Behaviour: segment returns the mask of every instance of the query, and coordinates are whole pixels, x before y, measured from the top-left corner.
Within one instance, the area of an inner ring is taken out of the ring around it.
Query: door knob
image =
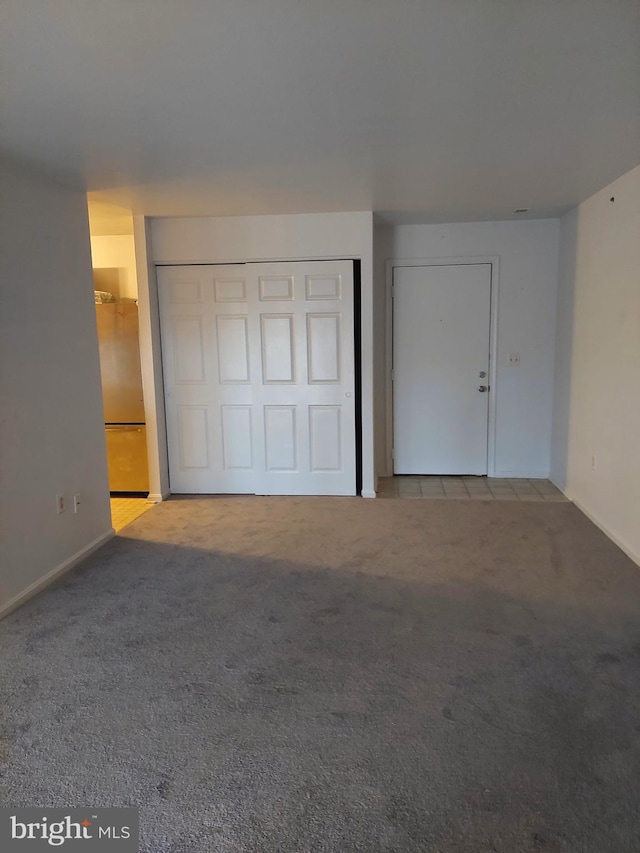
[[[481,386],[478,386],[478,391],[482,393],[488,391],[488,386],[483,385],[479,385]]]

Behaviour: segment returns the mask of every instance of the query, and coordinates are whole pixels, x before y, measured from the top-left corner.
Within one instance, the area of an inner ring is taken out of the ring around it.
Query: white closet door
[[[176,493],[254,493],[254,466],[251,367],[248,308],[248,281],[245,265],[209,266],[159,267],[158,277],[170,479],[171,490]]]
[[[263,494],[355,495],[355,389],[353,291],[353,264],[345,261],[314,262],[250,265],[254,277],[257,285],[251,289],[250,312],[253,339],[259,341],[259,346],[253,348],[253,396],[256,432],[260,439],[255,445],[256,467],[256,493]]]
[[[171,488],[173,492],[355,495],[355,387],[353,270],[352,262],[325,261],[158,268],[158,275]]]

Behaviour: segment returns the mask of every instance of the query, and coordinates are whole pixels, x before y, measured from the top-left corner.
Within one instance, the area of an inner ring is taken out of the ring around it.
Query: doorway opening
[[[104,437],[107,453],[108,473],[113,527],[120,529],[144,511],[149,490],[149,473],[147,453],[145,404],[141,377],[138,312],[138,293],[132,216],[129,212],[112,205],[99,204],[89,200],[89,215],[97,332],[98,336],[104,416]]]

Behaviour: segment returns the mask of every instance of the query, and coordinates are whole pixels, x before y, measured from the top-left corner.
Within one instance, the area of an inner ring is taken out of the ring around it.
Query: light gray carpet
[[[571,504],[398,501],[316,498],[175,499],[145,514],[73,574],[0,623],[3,767],[0,789],[4,803],[16,806],[139,805],[145,853],[416,851],[432,853],[551,851],[635,853],[640,849],[640,571]]]

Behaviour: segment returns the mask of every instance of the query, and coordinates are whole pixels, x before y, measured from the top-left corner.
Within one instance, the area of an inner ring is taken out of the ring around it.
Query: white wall
[[[1,160],[0,165],[0,412],[0,614],[8,610],[112,534],[110,512],[86,199],[85,194],[62,187],[10,160]],[[65,493],[66,511],[56,515],[56,493]],[[81,495],[80,514],[73,514],[73,494]]]
[[[221,263],[309,259],[361,259],[362,311],[362,332],[363,496],[375,497],[373,369],[373,216],[371,212],[353,213],[285,215],[218,218],[178,218],[156,219],[152,221],[153,260],[158,264]]]
[[[560,274],[558,308],[556,380],[552,464],[552,479],[613,539],[640,564],[640,165],[580,205],[561,219]]]
[[[123,235],[91,236],[91,246],[92,264],[97,282],[96,289],[115,291],[114,295],[120,298],[130,298],[137,299],[138,293],[134,239],[133,234]],[[99,275],[103,270],[106,274],[104,281],[104,286],[97,287],[103,281]]]
[[[496,411],[496,476],[529,477],[547,477],[549,473],[553,393],[555,326],[559,224],[558,219],[426,225],[377,226],[375,233],[376,259],[376,315],[384,312],[385,260],[398,260],[487,256],[499,256],[499,288],[497,364]],[[376,342],[376,396],[377,434],[383,436],[385,432],[384,414],[386,410],[384,354]],[[378,443],[377,454],[379,469],[384,470],[384,440]],[[521,359],[518,367],[508,367],[507,358],[510,353],[518,353]]]
[[[170,496],[163,380],[156,270],[152,258],[151,235],[151,221],[143,216],[134,216],[133,221],[137,270],[137,280],[139,284],[139,332],[141,367],[145,412],[149,476],[149,500],[159,502]]]

